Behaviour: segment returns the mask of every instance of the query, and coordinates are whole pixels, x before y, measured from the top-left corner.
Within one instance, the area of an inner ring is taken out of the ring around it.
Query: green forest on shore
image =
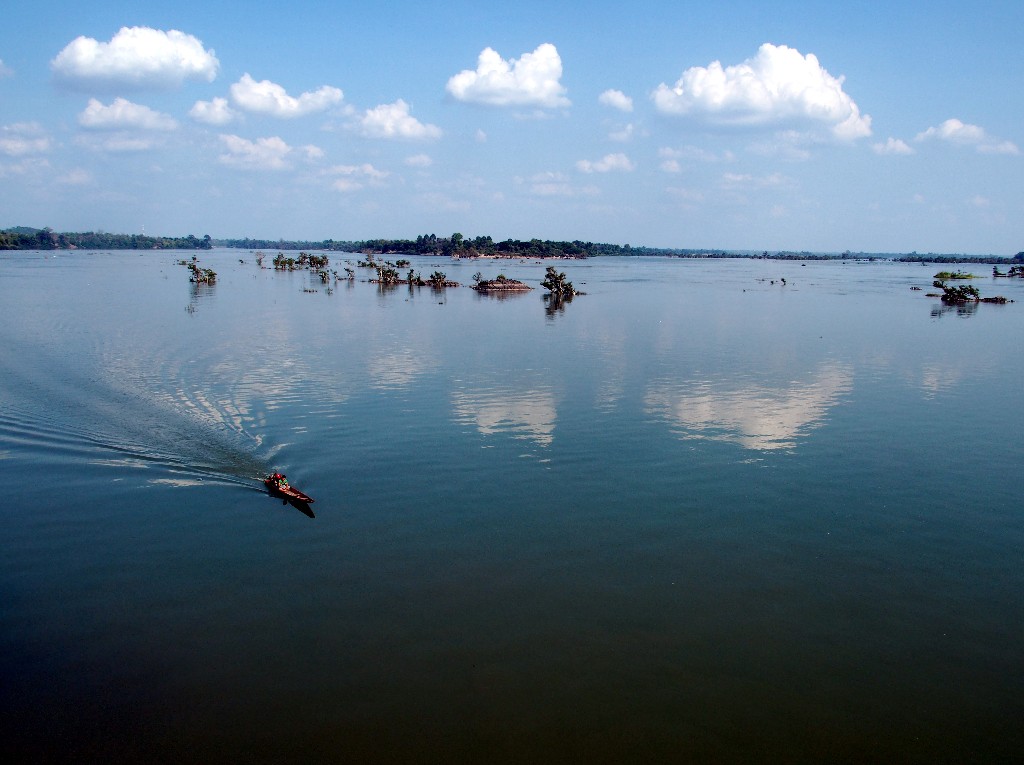
[[[670,256],[692,258],[761,258],[787,260],[882,259],[910,262],[961,263],[1024,263],[1024,251],[1010,257],[991,255],[841,252],[834,253],[746,251],[676,248],[655,248],[579,241],[515,240],[494,241],[490,236],[465,237],[458,232],[446,237],[429,234],[410,239],[394,239],[297,241],[244,238],[238,239],[213,239],[209,235],[176,237],[98,232],[56,232],[49,228],[16,227],[0,231],[0,250],[158,250],[167,249],[206,250],[219,247],[253,250],[273,250],[286,251],[307,250],[361,253],[369,255],[425,255],[455,257],[491,257],[525,259],[556,258],[578,259],[601,256]]]

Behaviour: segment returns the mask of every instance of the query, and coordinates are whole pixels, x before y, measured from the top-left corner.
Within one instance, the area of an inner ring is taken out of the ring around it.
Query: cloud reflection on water
[[[681,437],[688,439],[705,439],[732,442],[752,450],[792,449],[806,432],[822,424],[828,412],[852,387],[852,374],[849,368],[841,364],[830,363],[822,365],[812,379],[805,382],[794,381],[787,386],[749,385],[742,387],[708,381],[661,383],[653,386],[644,397],[646,413],[665,419]]]
[[[553,433],[557,415],[555,397],[550,391],[513,391],[502,390],[468,393],[460,390],[453,393],[453,412],[461,422],[474,425],[481,434],[511,433],[515,438],[530,440],[541,446],[549,446],[553,440]]]
[[[408,389],[416,379],[436,366],[436,362],[431,362],[424,359],[422,355],[415,352],[411,349],[402,350],[373,357],[369,361],[367,372],[373,386],[380,389]]]

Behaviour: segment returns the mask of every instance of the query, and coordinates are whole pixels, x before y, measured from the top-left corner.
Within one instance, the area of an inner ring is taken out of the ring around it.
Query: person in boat
[[[271,477],[275,485],[279,489],[284,489],[290,487],[286,476],[276,471]]]

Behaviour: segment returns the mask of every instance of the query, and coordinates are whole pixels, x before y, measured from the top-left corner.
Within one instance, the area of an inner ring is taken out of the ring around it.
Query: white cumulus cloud
[[[601,93],[598,98],[600,104],[626,112],[633,112],[633,100],[622,92],[614,89],[608,89]]]
[[[555,46],[544,42],[531,53],[525,53],[518,59],[504,60],[496,51],[489,47],[484,49],[479,56],[476,70],[464,70],[448,79],[446,90],[459,101],[495,106],[531,106],[545,108],[568,107],[570,103],[560,82],[562,74],[562,63]]]
[[[177,30],[164,31],[145,27],[124,27],[107,43],[80,36],[67,45],[51,62],[51,69],[59,81],[72,85],[85,85],[145,87],[175,87],[187,80],[213,81],[217,74],[219,63],[213,51],[204,49],[201,40]]]
[[[433,164],[433,160],[429,155],[423,154],[411,155],[405,159],[405,164],[412,167],[424,168],[429,167]]]
[[[861,114],[857,105],[843,89],[844,78],[836,78],[823,68],[813,54],[804,55],[792,48],[764,43],[754,57],[737,65],[724,67],[717,60],[708,66],[687,69],[673,87],[662,83],[652,95],[656,108],[664,114],[696,117],[714,124],[735,125],[767,125],[790,122],[812,122],[827,126],[837,138],[850,139],[871,135],[871,117]]]
[[[48,152],[51,147],[51,140],[45,133],[42,127],[36,123],[16,123],[11,125],[0,127],[0,153],[13,157],[20,157]]]
[[[236,115],[225,98],[216,97],[209,101],[197,101],[189,111],[189,116],[195,121],[211,125],[220,126],[227,124],[234,120]]]
[[[915,140],[920,142],[935,139],[965,146],[973,146],[978,152],[1015,155],[1020,153],[1018,147],[1010,141],[996,139],[989,136],[982,127],[951,118],[936,127],[930,127],[916,136]]]
[[[90,99],[86,108],[78,117],[79,124],[85,128],[99,130],[134,130],[169,131],[177,129],[177,122],[170,116],[153,110],[148,107],[131,102],[118,96],[108,107],[96,99]]]
[[[437,126],[420,122],[410,114],[410,106],[401,99],[391,104],[384,104],[368,110],[356,121],[355,127],[364,137],[375,138],[419,140],[431,140],[439,138],[443,132]]]
[[[221,134],[220,138],[225,151],[219,158],[220,163],[236,168],[252,170],[281,170],[289,168],[291,164],[289,160],[296,150],[278,136],[262,138],[251,141],[232,134]],[[299,153],[305,156],[308,161],[322,156],[322,151],[314,146],[305,146],[299,148]]]
[[[324,110],[343,100],[343,93],[340,89],[325,85],[314,91],[305,92],[297,97],[290,96],[282,86],[267,80],[256,81],[246,72],[239,81],[230,86],[231,99],[237,107],[249,112],[264,114],[281,118],[296,118]]]
[[[602,159],[595,161],[585,160],[581,160],[576,163],[577,169],[585,173],[604,173],[616,171],[621,172],[628,172],[634,170],[635,166],[631,160],[623,153],[606,154]]]

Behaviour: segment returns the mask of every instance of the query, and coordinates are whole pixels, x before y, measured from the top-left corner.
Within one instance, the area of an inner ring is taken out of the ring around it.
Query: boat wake
[[[145,384],[153,380],[113,379],[102,370],[76,369],[35,349],[30,355],[14,348],[0,364],[0,459],[28,459],[41,464],[55,463],[64,466],[77,461],[98,467],[154,470],[153,483],[186,487],[212,481],[250,486],[268,472],[275,450],[264,449],[259,438],[247,432],[238,417],[222,411],[208,399],[199,402],[184,400],[181,393]]]

